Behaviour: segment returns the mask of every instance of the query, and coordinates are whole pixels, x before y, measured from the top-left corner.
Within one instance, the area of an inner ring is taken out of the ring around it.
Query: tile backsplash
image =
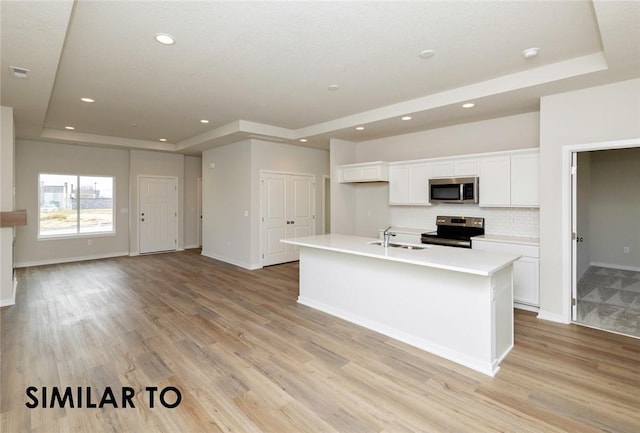
[[[485,217],[485,230],[486,234],[534,237],[539,237],[539,208],[489,208],[466,204],[439,204],[428,207],[410,207],[390,206],[391,225],[398,227],[407,227],[436,230],[435,222],[438,215]]]

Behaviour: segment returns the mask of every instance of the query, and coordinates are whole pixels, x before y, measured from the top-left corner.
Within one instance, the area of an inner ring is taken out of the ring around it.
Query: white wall
[[[197,192],[198,179],[202,177],[202,158],[193,156],[184,156],[184,163],[184,248],[196,248],[200,246],[198,235],[198,226],[200,223],[200,218],[197,207],[198,201]]]
[[[251,268],[251,225],[249,216],[244,216],[245,211],[250,212],[252,202],[251,195],[251,142],[248,140],[204,151],[202,155],[203,206],[202,254],[206,256],[247,268]]]
[[[588,217],[590,221],[588,235],[590,239],[590,261],[595,264],[621,268],[640,269],[640,147],[638,148],[591,152],[590,193],[588,203]],[[629,253],[624,253],[624,247],[629,247]]]
[[[178,179],[178,230],[177,228],[178,242],[177,249],[180,250],[184,248],[184,238],[185,170],[184,155],[148,151],[130,150],[130,177],[129,182],[131,186],[130,191],[130,243],[129,250],[131,255],[135,255],[139,254],[139,237],[138,233],[139,221],[139,209],[138,196],[139,178],[142,176],[153,176],[174,177]]]
[[[129,151],[125,150],[78,146],[47,142],[38,142],[17,140],[16,145],[16,207],[27,209],[27,226],[16,228],[16,261],[18,266],[27,266],[129,254]],[[116,235],[100,235],[77,238],[38,240],[38,177],[40,173],[80,174],[113,176],[115,180],[115,213]]]
[[[15,145],[13,111],[11,107],[3,107],[0,107],[0,176],[0,211],[14,211],[14,153]],[[13,242],[15,230],[13,227],[4,227],[0,229],[0,306],[14,305],[15,301],[15,297],[13,273],[13,260],[12,256]]]
[[[329,155],[330,161],[330,173],[331,219],[330,223],[331,227],[331,232],[337,234],[355,234],[356,230],[356,193],[358,185],[345,183],[346,184],[339,183],[339,174],[336,167],[343,164],[356,163],[356,147],[355,143],[343,140],[335,139],[331,139]]]
[[[356,145],[356,159],[348,163],[383,160],[388,162],[461,155],[530,148],[537,148],[539,144],[539,112],[532,112],[523,114],[457,125],[379,139],[359,142]]]
[[[563,146],[619,140],[640,138],[640,79],[628,81],[590,88],[541,98],[540,127],[541,198],[540,223],[540,285],[540,313],[538,317],[565,322],[570,322],[570,291],[571,279],[570,258],[567,254],[567,246],[571,244],[567,233],[563,233],[566,223],[566,209],[570,204],[568,195],[563,194],[563,185],[567,183],[566,169],[563,165]]]
[[[328,173],[328,151],[256,140],[248,140],[204,151],[202,156],[203,184],[203,255],[214,258],[249,269],[255,269],[261,267],[260,198],[260,173],[266,171],[294,174],[308,174],[316,176],[316,230],[321,230],[323,210],[321,182],[322,176]]]

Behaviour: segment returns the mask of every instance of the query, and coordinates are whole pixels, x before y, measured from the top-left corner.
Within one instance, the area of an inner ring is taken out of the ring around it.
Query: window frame
[[[114,236],[117,234],[116,221],[116,176],[112,175],[94,174],[84,174],[72,173],[74,174],[55,172],[38,172],[37,185],[38,190],[37,199],[37,240],[47,241],[48,240],[73,239],[92,237],[103,237]],[[41,230],[41,217],[43,202],[43,189],[41,186],[41,177],[43,175],[76,177],[77,191],[80,192],[81,178],[110,178],[112,185],[112,205],[111,209],[112,221],[112,227],[111,231],[80,232],[81,228],[81,224],[80,216],[81,208],[80,203],[82,199],[78,193],[76,215],[77,216],[76,229],[74,233],[43,234]]]

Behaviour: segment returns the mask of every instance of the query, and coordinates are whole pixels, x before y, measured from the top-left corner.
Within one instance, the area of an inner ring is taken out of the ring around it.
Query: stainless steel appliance
[[[433,178],[429,180],[430,198],[430,203],[478,203],[478,188],[479,180],[477,176],[469,176],[471,177],[448,178]]]
[[[421,234],[421,243],[466,248],[471,248],[471,237],[485,234],[484,222],[484,218],[476,217],[452,216],[437,216],[436,223],[438,231]]]

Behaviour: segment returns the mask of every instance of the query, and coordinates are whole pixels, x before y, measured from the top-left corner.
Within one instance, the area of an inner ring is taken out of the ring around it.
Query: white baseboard
[[[245,262],[242,262],[226,257],[204,250],[202,250],[201,255],[217,260],[227,263],[249,270],[255,270],[260,268],[260,266],[252,265]]]
[[[591,262],[590,264],[591,266],[595,266],[609,268],[639,272],[640,272],[640,267],[623,265],[615,264],[610,264],[599,262]]]
[[[540,310],[538,313],[537,318],[540,319],[555,322],[564,324],[568,324],[572,322],[571,321],[570,319],[568,320],[564,318],[562,314],[551,313]]]
[[[124,251],[126,252],[121,252],[102,254],[91,255],[74,257],[70,257],[51,259],[41,260],[35,261],[17,262],[15,266],[18,268],[37,266],[56,264],[83,261],[109,258],[126,256],[130,255],[128,251]]]
[[[0,307],[5,307],[15,305],[16,294],[18,281],[16,278],[13,278],[13,288],[11,297],[9,298],[0,299]]]
[[[199,245],[195,245],[195,244],[193,245],[186,245],[184,246],[184,250],[191,249],[197,249],[202,247]]]
[[[538,307],[526,304],[520,303],[516,301],[514,301],[514,308],[538,313],[540,309]]]

